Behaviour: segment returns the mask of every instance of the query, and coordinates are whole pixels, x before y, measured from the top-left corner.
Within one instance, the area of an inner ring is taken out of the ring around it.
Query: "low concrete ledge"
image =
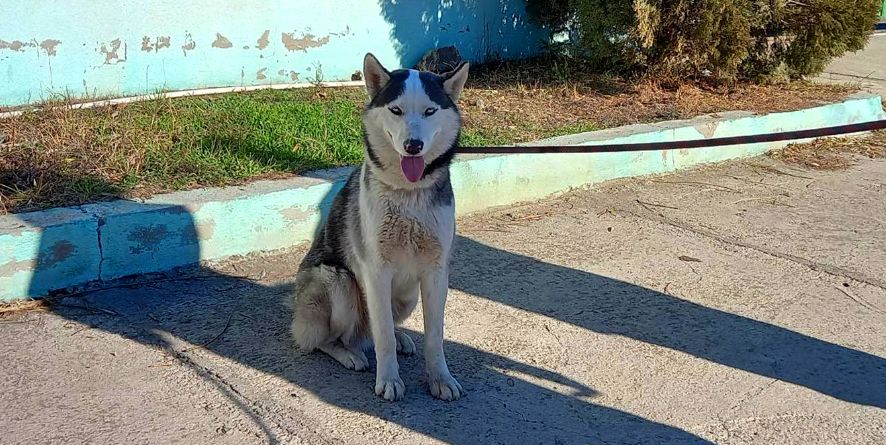
[[[182,266],[289,248],[311,240],[321,218],[351,169],[343,168],[316,172],[297,178],[275,181],[261,181],[242,186],[196,190],[160,195],[142,202],[117,201],[22,214],[0,216],[0,302],[41,296],[53,291],[136,274],[165,271]],[[549,195],[618,178],[664,173],[702,164],[758,155],[788,143],[776,142],[710,148],[623,153],[565,154],[530,154],[460,157],[451,168],[459,216],[496,206],[539,199]],[[533,144],[582,145],[683,140],[788,131],[886,119],[879,96],[859,95],[839,103],[791,112],[761,115],[739,112],[721,113],[687,120],[629,126],[552,138]]]
[[[62,208],[17,215],[0,216],[0,301],[9,301],[30,296],[41,296],[53,290],[79,285],[98,279],[101,256],[97,242],[98,219],[78,208]]]

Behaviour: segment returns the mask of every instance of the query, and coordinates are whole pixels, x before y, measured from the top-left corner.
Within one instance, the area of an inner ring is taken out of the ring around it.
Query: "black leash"
[[[578,153],[623,152],[699,148],[756,143],[795,140],[856,133],[886,129],[886,119],[875,121],[811,129],[763,134],[677,141],[590,145],[513,146],[474,146],[460,147],[459,153],[493,154],[526,153]]]

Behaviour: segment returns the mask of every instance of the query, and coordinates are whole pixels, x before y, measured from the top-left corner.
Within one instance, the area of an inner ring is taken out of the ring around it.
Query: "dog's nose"
[[[404,146],[405,152],[411,155],[416,155],[422,151],[423,147],[423,141],[416,139],[410,139],[405,142]]]

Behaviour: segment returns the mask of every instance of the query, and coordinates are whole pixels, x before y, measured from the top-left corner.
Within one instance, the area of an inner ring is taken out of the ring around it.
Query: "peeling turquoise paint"
[[[311,240],[322,218],[350,170],[349,168],[314,172],[312,176],[280,181],[264,181],[237,187],[198,190],[161,195],[142,202],[118,201],[18,215],[0,216],[0,302],[39,296],[53,290],[136,274],[165,271],[180,266],[290,248]],[[618,178],[664,173],[703,164],[756,155],[785,146],[785,142],[696,149],[621,153],[482,156],[461,157],[452,166],[452,178],[459,216],[493,207],[539,199],[577,187],[583,187]],[[879,96],[863,96],[840,103],[800,111],[759,116],[746,113],[724,113],[716,117],[632,126],[560,137],[538,142],[551,145],[581,145],[682,140],[795,130],[886,119]]]
[[[79,285],[97,279],[101,257],[97,241],[98,219],[77,208],[62,208],[20,215],[0,217],[0,302],[27,297],[43,295],[53,290]]]
[[[86,98],[151,94],[161,90],[180,90],[212,87],[262,85],[299,82],[348,80],[362,65],[363,54],[371,50],[387,67],[412,66],[430,48],[454,44],[469,60],[482,60],[489,56],[511,58],[529,56],[542,48],[546,33],[527,22],[523,0],[504,0],[495,2],[410,0],[244,1],[237,0],[151,1],[119,0],[5,0],[0,15],[0,106],[22,105],[60,97]]]

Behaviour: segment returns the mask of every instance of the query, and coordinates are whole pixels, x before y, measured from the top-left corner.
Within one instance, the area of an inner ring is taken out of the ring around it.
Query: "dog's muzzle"
[[[404,149],[407,154],[412,155],[417,155],[422,151],[423,147],[423,141],[416,139],[408,139],[404,144]]]

